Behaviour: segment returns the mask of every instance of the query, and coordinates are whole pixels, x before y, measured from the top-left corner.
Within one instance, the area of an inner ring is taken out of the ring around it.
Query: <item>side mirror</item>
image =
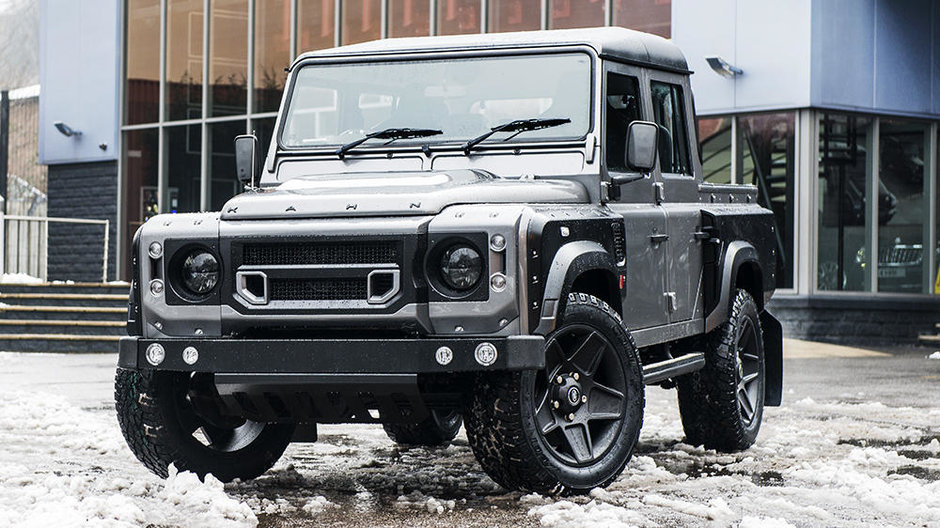
[[[262,160],[260,152],[260,144],[258,138],[253,135],[240,135],[235,138],[235,160],[237,179],[246,187],[254,187],[257,180],[260,175],[262,164]]]
[[[658,150],[659,128],[655,123],[642,121],[632,121],[628,127],[626,137],[626,152],[625,159],[627,167],[633,170],[648,173],[654,169]]]

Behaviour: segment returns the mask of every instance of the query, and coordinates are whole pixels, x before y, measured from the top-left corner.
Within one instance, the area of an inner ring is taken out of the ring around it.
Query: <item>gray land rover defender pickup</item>
[[[264,160],[255,136],[235,139],[237,173],[247,189],[217,212],[157,215],[135,234],[128,334],[121,342],[115,394],[119,424],[132,451],[155,474],[166,476],[168,465],[225,480],[254,478],[272,467],[291,441],[314,441],[319,423],[377,423],[400,444],[435,445],[452,441],[462,424],[479,464],[502,487],[549,493],[578,493],[613,482],[631,458],[642,424],[646,385],[676,388],[687,442],[724,451],[744,450],[755,442],[765,406],[780,405],[782,378],[782,326],[764,309],[776,286],[772,213],[758,205],[755,186],[703,184],[687,63],[679,49],[663,38],[618,28],[383,40],[304,54],[291,65],[275,132]]]

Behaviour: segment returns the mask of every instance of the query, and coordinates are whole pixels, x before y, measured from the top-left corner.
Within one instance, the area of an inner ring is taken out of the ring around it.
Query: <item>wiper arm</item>
[[[467,156],[474,147],[496,133],[501,132],[516,132],[505,140],[508,140],[522,132],[555,127],[572,122],[567,118],[534,118],[532,119],[515,120],[492,128],[488,131],[478,136],[467,141],[463,146],[464,152]]]
[[[343,145],[334,152],[340,159],[344,159],[346,153],[369,140],[374,139],[388,139],[392,140],[425,137],[443,134],[443,130],[431,129],[393,128],[389,128],[382,130],[370,133],[356,140]]]

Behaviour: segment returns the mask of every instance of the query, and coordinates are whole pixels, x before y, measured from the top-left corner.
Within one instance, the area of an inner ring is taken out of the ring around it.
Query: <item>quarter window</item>
[[[689,162],[688,143],[685,114],[681,86],[659,82],[652,82],[651,85],[654,119],[660,130],[659,145],[659,158],[661,171],[665,173],[692,175]]]

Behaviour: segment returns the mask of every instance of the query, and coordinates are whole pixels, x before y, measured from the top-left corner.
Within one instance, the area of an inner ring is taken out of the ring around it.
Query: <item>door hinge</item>
[[[667,241],[669,238],[669,234],[659,233],[655,233],[650,235],[650,239],[652,243],[657,244]]]
[[[657,182],[653,184],[654,190],[654,198],[657,205],[658,205],[665,201],[665,196],[664,187],[662,182]]]

